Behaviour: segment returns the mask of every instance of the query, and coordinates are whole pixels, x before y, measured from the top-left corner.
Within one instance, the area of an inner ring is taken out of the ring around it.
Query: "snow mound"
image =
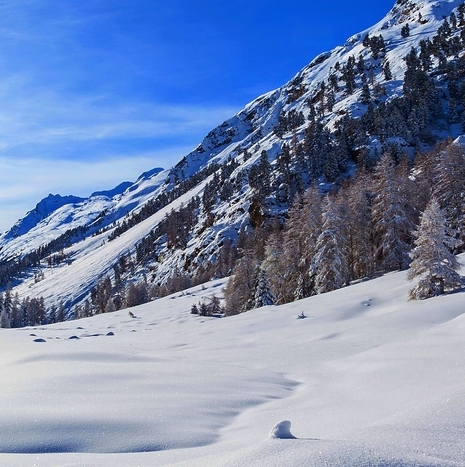
[[[407,453],[400,453],[394,454],[383,449],[378,449],[365,445],[359,445],[344,441],[330,440],[305,440],[299,439],[291,442],[279,441],[271,443],[264,442],[240,453],[232,458],[211,465],[218,467],[242,467],[248,465],[256,467],[271,467],[294,466],[317,467],[329,466],[334,467],[450,467],[458,465],[421,455],[414,455]],[[184,463],[178,467],[188,467]]]
[[[269,437],[273,439],[298,439],[290,432],[291,422],[287,420],[280,422],[274,426],[270,432]]]

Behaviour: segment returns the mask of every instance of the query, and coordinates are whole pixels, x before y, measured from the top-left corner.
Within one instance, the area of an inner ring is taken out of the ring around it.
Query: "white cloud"
[[[112,188],[124,180],[135,180],[142,172],[158,166],[167,168],[173,165],[196,146],[207,132],[235,113],[235,109],[224,107],[213,108],[189,106],[161,105],[146,103],[112,102],[103,97],[73,98],[64,96],[52,91],[39,91],[27,87],[27,80],[8,80],[0,82],[0,207],[0,231],[6,230],[50,192],[86,196],[93,191]]]
[[[112,138],[149,138],[153,139],[201,133],[210,129],[232,115],[238,110],[230,107],[218,107],[182,106],[135,102],[113,102],[103,96],[89,97],[63,96],[53,92],[27,89],[27,84],[12,86],[10,79],[0,83],[0,148],[10,148],[28,143],[41,144],[54,144],[66,141],[99,141]]]

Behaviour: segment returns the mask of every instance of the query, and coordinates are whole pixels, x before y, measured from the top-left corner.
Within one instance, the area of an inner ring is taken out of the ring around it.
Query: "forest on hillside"
[[[447,232],[447,251],[456,254],[464,251],[465,150],[446,136],[465,132],[465,7],[464,3],[443,21],[434,35],[424,39],[404,57],[405,71],[402,81],[402,94],[388,97],[387,88],[393,77],[383,34],[363,37],[363,53],[336,64],[311,96],[305,98],[305,113],[295,107],[281,110],[271,131],[279,143],[279,153],[271,154],[264,150],[254,153],[255,146],[240,146],[222,163],[212,162],[190,176],[183,176],[185,159],[172,170],[162,193],[114,225],[100,229],[105,212],[91,225],[71,230],[33,252],[0,263],[0,283],[5,292],[0,297],[0,327],[17,327],[84,317],[132,306],[217,278],[231,276],[224,293],[226,303],[196,304],[197,312],[231,315],[272,303],[281,304],[332,290],[391,271],[405,269],[416,263],[415,251],[423,221],[434,211]],[[42,297],[20,297],[11,290],[17,280],[33,273],[35,281],[69,261],[65,250],[74,242],[112,229],[106,240],[110,243],[203,182],[203,190],[176,210],[171,210],[150,232],[125,251],[111,267],[112,273],[101,276],[80,303],[47,307]],[[223,238],[218,244],[214,254],[205,260],[202,248],[208,249],[208,238],[190,255],[185,253],[187,245],[219,222],[218,205],[240,203],[236,213],[248,215],[237,235]],[[286,91],[286,105],[298,102],[307,91],[302,75],[292,80]],[[362,112],[358,117],[341,110],[334,116],[335,105],[348,96],[354,96]],[[168,256],[179,252],[183,262],[167,274],[158,270]],[[233,132],[227,129],[223,140],[218,136],[218,145],[227,145]],[[399,33],[405,40],[412,32],[406,22]],[[457,286],[456,276],[443,290]],[[252,131],[253,112],[247,116]],[[263,100],[263,106],[271,105],[268,98]],[[263,137],[260,127],[255,132]]]

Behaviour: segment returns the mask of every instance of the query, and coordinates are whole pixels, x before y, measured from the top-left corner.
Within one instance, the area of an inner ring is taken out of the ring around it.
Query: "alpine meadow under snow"
[[[463,282],[465,249],[465,2],[458,0],[397,0],[391,11],[374,26],[348,39],[344,45],[318,56],[286,85],[258,98],[206,136],[195,149],[170,169],[157,168],[142,174],[136,182],[123,182],[112,190],[96,192],[87,198],[50,194],[0,238],[0,466],[102,466],[413,467],[465,467],[465,324]]]
[[[463,467],[465,456],[465,377],[465,320],[462,292],[420,301],[407,301],[409,285],[405,272],[399,272],[286,305],[265,307],[230,318],[200,317],[190,313],[191,303],[214,294],[220,297],[224,281],[219,280],[131,309],[132,317],[127,310],[42,327],[1,330],[0,464],[11,467],[100,466],[281,467],[285,466],[330,467]],[[273,426],[290,420],[290,439],[287,425]]]

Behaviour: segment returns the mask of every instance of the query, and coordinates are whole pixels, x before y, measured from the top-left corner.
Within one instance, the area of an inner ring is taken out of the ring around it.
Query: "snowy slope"
[[[221,294],[222,280],[132,309],[135,319],[125,310],[76,321],[20,330],[0,329],[0,464],[11,467],[102,466],[279,467],[289,466],[374,467],[463,467],[465,463],[465,340],[464,296],[462,292],[419,302],[409,302],[406,298],[409,287],[405,273],[392,273],[380,278],[280,307],[267,307],[230,318],[206,318],[190,315],[190,306],[205,296]],[[268,439],[268,435],[275,423],[290,419],[293,439]],[[307,319],[295,319],[303,311]]]
[[[2,257],[6,259],[30,252],[58,237],[68,230],[95,224],[95,229],[107,227],[135,208],[139,207],[156,194],[165,180],[166,172],[159,168],[141,175],[135,183],[123,182],[114,189],[93,193],[87,198],[79,198],[71,196],[50,195],[43,200],[11,229],[0,236],[0,249]]]
[[[176,269],[195,276],[197,266],[215,261],[225,238],[236,240],[239,227],[249,225],[249,211],[254,193],[247,181],[247,171],[258,161],[262,151],[266,151],[272,167],[276,170],[276,157],[284,144],[302,138],[306,128],[307,121],[278,137],[275,131],[279,118],[293,111],[300,113],[307,119],[310,111],[309,103],[317,99],[321,83],[326,81],[338,66],[346,64],[350,57],[363,57],[368,70],[373,70],[373,82],[381,85],[386,92],[377,101],[387,101],[402,94],[403,77],[406,66],[404,58],[413,46],[417,47],[421,41],[435,34],[443,19],[461,4],[461,0],[398,0],[391,11],[376,25],[348,39],[344,45],[320,55],[282,87],[257,98],[236,115],[211,131],[196,148],[170,170],[155,169],[141,176],[138,181],[123,191],[95,193],[87,199],[51,206],[44,202],[47,208],[40,216],[33,215],[33,211],[0,238],[0,261],[20,257],[45,245],[72,229],[87,227],[87,234],[77,237],[76,242],[65,251],[71,257],[68,265],[52,271],[45,270],[45,280],[35,285],[33,270],[19,278],[17,289],[21,296],[37,294],[43,295],[48,306],[64,301],[70,306],[82,300],[90,289],[112,266],[121,255],[134,251],[137,243],[153,229],[173,209],[179,209],[197,195],[201,197],[206,184],[211,178],[203,179],[180,198],[111,242],[107,241],[118,223],[124,222],[125,216],[139,212],[148,201],[177,188],[184,181],[194,176],[206,167],[233,159],[239,165],[229,177],[235,191],[229,200],[216,202],[211,211],[214,217],[214,225],[206,227],[207,213],[203,209],[196,226],[192,229],[186,249],[172,249],[165,246],[161,253],[164,261],[156,266],[156,282],[164,282]],[[368,107],[360,103],[361,90],[359,85],[357,91],[348,96],[341,88],[332,111],[328,111],[320,119],[330,129],[334,129],[338,120],[344,116],[360,117]],[[363,46],[363,39],[368,33],[371,38],[382,33],[386,46],[386,53],[383,59],[373,60],[369,48]],[[389,61],[393,76],[389,82],[384,79],[381,65],[383,60]],[[271,214],[285,212],[289,207],[273,200],[270,208]],[[401,37],[401,30],[407,22],[411,28],[409,37]],[[279,185],[279,177],[275,170],[270,177],[270,184]],[[141,264],[134,277],[141,278],[145,266]],[[67,276],[76,278],[72,283]],[[379,142],[371,141],[376,146]]]
[[[171,209],[179,209],[179,207],[202,189],[202,184],[164,208],[111,242],[106,242],[109,233],[89,237],[65,250],[70,261],[60,267],[45,271],[45,278],[39,282],[26,280],[14,289],[22,296],[40,296],[49,297],[49,302],[57,305],[62,302],[68,307],[82,302],[88,292],[96,283],[99,278],[111,272],[113,264],[117,262],[121,252],[132,253],[131,246],[135,245],[138,240],[148,234],[156,223],[161,221]],[[135,197],[147,195],[146,191],[150,192],[154,184],[153,180],[148,180],[138,186],[131,195]],[[127,205],[127,199],[125,204],[121,203],[116,205],[116,209],[124,209]],[[164,180],[162,175],[159,180]],[[130,204],[133,198],[129,198]]]

